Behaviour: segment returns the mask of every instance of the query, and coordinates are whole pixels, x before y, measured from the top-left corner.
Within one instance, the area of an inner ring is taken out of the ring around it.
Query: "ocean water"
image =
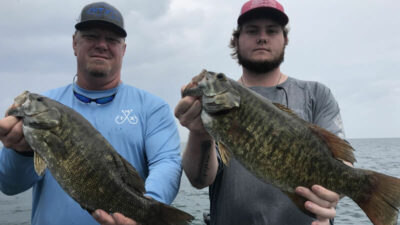
[[[354,167],[369,169],[400,178],[400,138],[390,138],[386,139],[350,139],[349,141],[356,150],[355,153],[357,161]],[[6,196],[0,193],[0,225],[23,225],[30,224],[31,198],[31,191],[30,190],[15,196]],[[180,192],[173,203],[174,206],[194,215],[196,219],[191,223],[194,225],[204,225],[203,218],[203,212],[209,212],[208,188],[198,190],[192,187],[184,175],[182,179]],[[372,224],[362,210],[350,199],[346,197],[339,202],[337,209],[337,215],[335,219],[335,225],[365,225]],[[400,225],[400,217],[397,223]]]

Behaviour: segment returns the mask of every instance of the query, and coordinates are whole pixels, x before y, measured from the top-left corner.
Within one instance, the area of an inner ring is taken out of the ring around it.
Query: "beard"
[[[88,64],[86,68],[90,75],[91,76],[96,78],[100,78],[107,77],[110,72],[111,69],[107,66],[95,63]]]
[[[277,57],[271,60],[256,61],[246,58],[242,56],[239,50],[237,52],[237,57],[239,65],[243,66],[245,68],[250,71],[255,73],[256,74],[262,74],[267,73],[279,67],[280,65],[284,60],[284,50],[286,49],[283,49],[280,55]]]

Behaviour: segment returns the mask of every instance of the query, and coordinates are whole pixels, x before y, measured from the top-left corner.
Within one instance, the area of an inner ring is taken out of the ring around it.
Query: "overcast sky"
[[[286,50],[285,61],[280,68],[284,74],[305,80],[314,80],[325,84],[331,89],[340,106],[347,138],[367,138],[400,137],[400,0],[301,0],[281,0],[290,20],[289,44]],[[204,68],[213,71],[222,72],[234,79],[240,78],[241,69],[231,57],[228,45],[241,6],[245,1],[239,0],[117,0],[109,2],[120,10],[124,16],[127,33],[127,50],[124,59],[122,74],[123,82],[149,91],[165,99],[173,110],[180,97],[180,88]],[[72,36],[76,21],[83,6],[93,1],[12,0],[4,2],[0,8],[0,113],[5,112],[15,96],[26,90],[39,93],[49,89],[71,83],[76,71],[76,63],[72,48]],[[179,125],[182,141],[187,138],[187,130]]]

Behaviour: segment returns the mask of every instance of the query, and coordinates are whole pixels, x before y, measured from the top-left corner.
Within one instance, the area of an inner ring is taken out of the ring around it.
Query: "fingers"
[[[31,151],[30,147],[26,142],[24,138],[22,127],[22,121],[13,116],[8,116],[0,120],[0,139],[4,146],[19,151]]]
[[[313,185],[311,190],[307,188],[303,187],[297,187],[296,189],[296,193],[304,197],[318,205],[326,208],[335,207],[337,203],[339,200],[339,196],[338,194],[323,187],[319,185]]]
[[[312,224],[310,225],[330,225],[330,223],[329,219],[326,219],[322,221],[320,220],[312,222]]]
[[[139,225],[138,223],[127,217],[126,217],[122,214],[118,213],[114,213],[113,216],[114,220],[115,220],[117,225]]]
[[[329,218],[334,218],[336,214],[335,208],[339,200],[339,196],[338,194],[323,187],[319,185],[314,185],[311,190],[307,188],[303,187],[296,187],[296,193],[304,197],[309,200],[305,204],[305,208],[316,215],[318,220],[324,223],[315,223],[318,224],[324,224],[327,220],[329,224]]]
[[[99,209],[97,209],[92,215],[94,219],[102,225],[139,225],[138,223],[120,213],[115,213],[111,215],[107,213],[103,210]]]
[[[112,216],[104,211],[99,209],[97,209],[92,215],[94,219],[102,225],[116,225],[116,223]]]
[[[179,120],[182,125],[186,127],[193,121],[197,118],[200,117],[201,111],[201,104],[199,100],[195,100],[183,98],[182,105],[176,108],[176,116]]]
[[[6,136],[11,130],[19,121],[16,117],[10,116],[8,116],[0,120],[0,137]]]
[[[206,133],[205,129],[201,120],[201,116],[202,106],[200,100],[194,97],[190,96],[185,96],[187,97],[182,98],[179,102],[175,108],[175,114],[176,118],[178,118],[181,125],[187,128],[192,132],[201,133]]]

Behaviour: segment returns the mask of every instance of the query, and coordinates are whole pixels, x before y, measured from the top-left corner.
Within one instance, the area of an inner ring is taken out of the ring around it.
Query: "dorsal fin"
[[[310,127],[312,131],[316,134],[325,142],[332,153],[334,158],[352,163],[356,162],[355,156],[354,156],[353,152],[354,150],[348,142],[340,138],[334,134],[314,124],[305,121],[296,114],[290,109],[283,105],[278,103],[273,103],[276,107],[292,116],[301,120],[305,122]]]
[[[350,144],[346,141],[340,138],[334,134],[316,125],[312,124],[310,124],[310,126],[311,130],[315,132],[327,145],[328,147],[331,151],[334,157],[334,158],[346,161],[352,163],[353,165],[356,161],[355,157],[353,153],[354,150]]]
[[[274,105],[279,109],[283,111],[296,118],[301,119],[299,116],[290,109],[283,105],[279,103],[271,103]]]

